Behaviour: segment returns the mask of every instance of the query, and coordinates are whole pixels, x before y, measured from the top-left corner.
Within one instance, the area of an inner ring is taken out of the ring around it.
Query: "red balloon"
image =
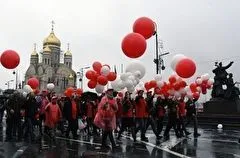
[[[170,76],[169,78],[169,82],[172,84],[176,82],[177,80],[175,76]]]
[[[35,77],[31,77],[33,78],[28,79],[27,84],[33,89],[37,89],[39,85],[39,83],[38,79],[35,78]]]
[[[146,17],[142,17],[140,18],[139,18],[134,22],[133,27],[133,32],[141,34],[145,39],[148,39],[153,36],[153,35],[155,31],[155,27],[154,23],[150,18]]]
[[[176,91],[178,91],[181,87],[180,83],[175,83],[177,84],[173,84],[175,85],[173,86]]]
[[[74,92],[74,88],[72,87],[70,87],[66,89],[65,94],[67,97],[71,97],[72,96]]]
[[[83,91],[81,88],[77,88],[79,89],[76,89],[76,94],[80,96],[82,95]]]
[[[197,90],[197,84],[195,83],[191,83],[190,86],[189,86],[192,92],[196,92]]]
[[[96,74],[96,72],[92,70],[88,70],[85,75],[86,75],[86,78],[91,80],[94,79],[94,78]]]
[[[102,64],[100,62],[96,61],[97,62],[94,62],[92,66],[94,70],[95,71],[100,74],[101,68],[102,68]]]
[[[140,34],[138,33],[129,33],[127,36],[126,35],[122,41],[122,46],[121,44],[122,50],[127,57],[132,58],[137,58],[143,55],[146,49],[147,45],[145,38]]]
[[[91,81],[88,81],[88,86],[90,89],[94,89],[96,87],[97,83],[97,82],[93,80],[89,80]]]
[[[148,82],[147,81],[144,85],[145,89],[148,91],[150,89],[151,89],[150,83]]]
[[[20,62],[20,58],[18,54],[18,53],[13,50],[7,50],[3,52],[0,59],[1,60],[1,64],[6,68],[9,69],[13,69],[17,67],[18,66]]]
[[[110,72],[107,77],[109,81],[114,81],[117,77],[117,76],[114,72]]]
[[[181,81],[179,84],[181,87],[182,88],[186,87],[187,85],[188,84],[184,81]]]
[[[151,88],[153,88],[157,87],[157,82],[155,80],[151,80],[149,83]]]
[[[108,83],[107,77],[106,77],[102,75],[100,75],[97,79],[97,81],[99,84],[104,86],[105,85]]]
[[[189,59],[190,58],[186,58],[181,60],[177,63],[176,68],[176,72],[180,77],[185,78],[189,78],[194,75],[194,74],[196,70],[196,66],[193,60]]]
[[[200,93],[198,92],[194,92],[193,94],[193,98],[198,100],[200,96]]]

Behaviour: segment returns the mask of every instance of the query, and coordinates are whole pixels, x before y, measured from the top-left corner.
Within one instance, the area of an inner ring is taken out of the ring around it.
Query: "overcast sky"
[[[158,25],[158,33],[163,42],[165,51],[170,52],[170,54],[164,57],[166,68],[164,76],[171,74],[170,62],[173,55],[180,53],[190,57],[196,61],[197,65],[197,76],[207,72],[213,77],[211,71],[214,66],[214,61],[219,60],[226,64],[232,60],[235,62],[229,70],[233,72],[235,80],[240,81],[240,70],[236,70],[240,65],[239,45],[240,43],[240,19],[239,0],[94,0],[43,0],[39,1],[27,0],[8,0],[6,1],[0,1],[0,17],[1,21],[0,30],[0,53],[6,49],[14,49],[20,54],[21,62],[18,69],[23,76],[29,65],[30,55],[33,49],[33,43],[37,43],[37,49],[39,52],[42,48],[42,42],[45,37],[49,35],[51,28],[51,20],[55,20],[55,34],[60,39],[62,44],[61,49],[66,50],[68,41],[73,55],[73,67],[75,71],[84,66],[89,66],[95,61],[99,61],[111,65],[117,64],[119,68],[121,64],[125,65],[132,60],[124,56],[121,50],[121,41],[124,36],[132,31],[132,24],[138,17],[145,16],[149,17],[155,21]],[[155,66],[153,62],[155,47],[153,37],[147,41],[148,45],[146,52],[140,59],[146,67],[147,71],[144,81],[152,79],[155,73]],[[5,84],[8,80],[15,79],[11,71],[1,67],[0,71],[1,79],[0,87],[6,88]]]

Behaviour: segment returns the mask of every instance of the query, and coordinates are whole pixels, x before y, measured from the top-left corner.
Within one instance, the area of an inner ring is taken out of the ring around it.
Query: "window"
[[[48,66],[49,64],[49,58],[48,60]]]

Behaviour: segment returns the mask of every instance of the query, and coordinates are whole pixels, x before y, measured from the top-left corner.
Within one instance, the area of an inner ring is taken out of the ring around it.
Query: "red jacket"
[[[146,110],[146,106],[147,106],[145,99],[142,97],[137,96],[135,100],[136,102],[136,108],[135,106],[136,110],[136,118],[145,118],[146,116],[146,112],[147,114]]]
[[[55,127],[57,123],[60,119],[62,115],[61,112],[61,111],[58,105],[56,104],[49,103],[45,108],[45,113],[46,117],[45,121],[45,125],[50,128],[55,128]]]

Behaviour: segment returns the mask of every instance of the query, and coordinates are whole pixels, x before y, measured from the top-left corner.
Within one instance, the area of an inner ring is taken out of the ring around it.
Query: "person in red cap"
[[[57,104],[57,96],[53,96],[50,103],[49,102],[45,108],[45,117],[46,115],[45,124],[45,133],[50,137],[51,141],[55,141],[55,131],[57,124],[62,116],[61,111],[58,105]]]

